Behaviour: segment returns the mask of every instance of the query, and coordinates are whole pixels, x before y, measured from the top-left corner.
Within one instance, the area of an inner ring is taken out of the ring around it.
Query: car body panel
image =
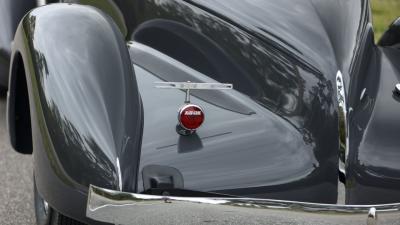
[[[398,161],[400,156],[399,147],[400,143],[398,133],[400,122],[399,118],[400,108],[400,97],[395,91],[395,84],[399,83],[400,79],[400,68],[398,62],[400,55],[399,50],[388,48],[376,48],[374,54],[372,61],[377,64],[376,68],[371,68],[371,72],[367,75],[363,86],[364,88],[360,97],[360,103],[356,105],[351,113],[350,130],[351,139],[348,175],[349,185],[347,190],[348,202],[355,204],[368,204],[389,203],[400,200],[398,188],[400,184],[400,167]]]
[[[394,47],[398,49],[400,49],[400,17],[393,21],[393,22],[388,29],[381,38],[378,43],[378,45],[385,47]]]
[[[174,91],[154,88],[155,82],[163,81],[166,77],[160,73],[155,75],[146,71],[156,71],[152,65],[158,66],[164,59],[157,62],[153,59],[145,68],[135,67],[139,88],[144,104],[145,117],[141,160],[141,170],[148,165],[161,165],[176,168],[183,176],[185,189],[221,193],[234,195],[292,199],[319,202],[319,201],[336,202],[336,164],[325,163],[325,157],[318,158],[319,154],[323,155],[312,140],[307,140],[302,132],[289,121],[260,106],[256,101],[237,91],[226,91],[225,101],[239,101],[251,110],[252,114],[244,114],[220,105],[217,94],[213,99],[200,96],[206,93],[193,92],[192,102],[200,105],[204,108],[206,116],[206,122],[196,134],[188,137],[181,136],[175,132],[177,108],[183,104],[185,93],[178,90]],[[188,80],[206,82],[216,81],[183,65],[170,58],[170,65],[163,65],[163,68],[179,80]],[[133,59],[145,57],[137,52],[131,52]],[[317,189],[329,190],[320,195],[312,194]],[[180,76],[177,71],[171,72],[173,67],[183,71],[189,71]],[[331,182],[326,176],[333,170]],[[337,157],[337,152],[333,151],[333,157]],[[204,91],[211,95],[213,91]],[[199,100],[196,95],[203,98]]]
[[[399,53],[395,48],[377,47],[374,42],[369,2],[364,0],[340,1],[311,0],[307,1],[255,1],[151,0],[69,0],[62,2],[85,4],[93,7],[74,4],[56,4],[36,9],[25,17],[15,42],[15,52],[21,51],[26,69],[31,107],[36,179],[39,191],[50,204],[63,213],[84,222],[93,222],[86,218],[79,204],[83,204],[89,185],[132,193],[153,191],[144,184],[170,177],[182,180],[171,182],[173,188],[203,193],[334,204],[337,200],[340,152],[341,148],[345,150],[347,204],[382,203],[399,202],[398,185],[400,170],[395,163],[400,142],[394,133],[400,126],[397,122],[398,103],[392,91],[400,76],[398,65]],[[195,82],[214,82],[233,83],[234,91],[192,91],[192,101],[204,107],[206,118],[204,125],[193,136],[180,136],[176,131],[178,109],[184,103],[185,93],[178,90],[157,90],[154,81],[184,82],[189,80]],[[339,97],[345,98],[348,111],[341,109]],[[342,74],[344,79],[338,85],[337,74]],[[57,197],[60,191],[72,199]],[[342,84],[344,95],[338,96],[338,90]],[[387,192],[393,193],[389,199],[382,195]],[[363,93],[369,96],[365,106]],[[145,173],[147,167],[152,167],[152,173]]]
[[[304,60],[290,54],[271,40],[267,42],[259,38],[257,34],[250,33],[245,30],[214,15],[185,2],[175,1],[165,1],[158,3],[154,1],[145,1],[143,8],[150,12],[157,12],[157,14],[148,13],[147,22],[139,26],[133,35],[134,40],[154,48],[220,82],[233,83],[235,89],[249,97],[263,107],[266,113],[274,112],[289,125],[284,132],[287,138],[293,137],[289,130],[291,125],[297,132],[294,136],[299,142],[299,151],[313,152],[314,163],[308,164],[308,168],[315,167],[314,174],[309,176],[309,182],[316,182],[322,184],[320,188],[325,189],[328,183],[332,192],[322,201],[331,202],[336,202],[338,147],[338,136],[336,111],[337,107],[335,92],[335,77],[337,70],[333,63],[329,68],[317,67]],[[282,148],[293,149],[290,143],[283,141],[263,143],[262,138],[258,142],[259,149],[274,154],[278,157],[283,152]],[[198,52],[206,62],[204,67],[184,59],[193,52],[192,56]],[[226,189],[238,195],[246,193],[242,185],[236,186],[237,190],[232,190],[234,186],[219,187],[219,190]],[[259,177],[254,179],[265,180],[257,184],[253,183],[251,187],[262,189],[275,178],[268,179]],[[154,147],[147,148],[146,141],[143,141],[142,163],[147,161],[146,151],[155,151]],[[271,134],[281,132],[280,128],[275,128],[264,134],[266,139]],[[310,198],[309,201],[319,201],[308,195],[296,195],[300,198]],[[144,133],[144,140],[150,140],[152,133]],[[282,187],[271,187],[272,192],[278,192]],[[269,161],[265,161],[266,165],[273,162],[272,157]],[[168,21],[174,21],[181,24],[175,25]],[[221,170],[232,170],[225,168],[221,164]],[[157,20],[152,20],[152,16],[157,16]],[[170,79],[161,78],[167,81],[175,81]],[[175,119],[175,115],[171,115],[171,120]],[[233,158],[239,156],[233,155],[227,155]],[[271,119],[265,118],[266,124]],[[141,95],[146,98],[147,93]],[[212,50],[217,48],[218,53]],[[171,144],[178,143],[174,140]],[[251,166],[250,160],[247,166]],[[291,186],[290,182],[285,185]]]
[[[143,121],[142,106],[127,48],[118,29],[108,17],[100,11],[92,7],[66,4],[59,4],[37,8],[24,17],[17,31],[13,53],[22,57],[25,68],[30,100],[33,135],[34,163],[35,179],[39,192],[52,207],[74,218],[85,218],[82,204],[88,185],[94,183],[114,189],[136,191],[136,178],[140,152],[141,136]],[[93,41],[91,37],[100,33],[104,34]],[[59,190],[64,190],[65,196],[61,195]],[[79,203],[82,207],[74,207]],[[13,101],[11,96],[9,102]]]

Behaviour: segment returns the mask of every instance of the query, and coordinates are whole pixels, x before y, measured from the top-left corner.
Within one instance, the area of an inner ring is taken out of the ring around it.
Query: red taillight
[[[199,128],[202,124],[204,122],[205,116],[203,110],[199,106],[191,104],[189,104],[184,106],[180,109],[178,117],[180,124],[184,129],[191,130],[195,130]]]

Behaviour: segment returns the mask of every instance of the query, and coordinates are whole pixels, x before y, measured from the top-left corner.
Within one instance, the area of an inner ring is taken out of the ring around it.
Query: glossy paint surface
[[[184,181],[184,188],[189,189],[247,196],[295,199],[306,201],[336,201],[336,164],[331,164],[324,162],[324,157],[319,158],[314,154],[318,150],[312,140],[305,139],[304,133],[300,132],[293,124],[262,106],[247,96],[237,91],[225,91],[228,100],[241,102],[254,113],[248,115],[225,109],[219,104],[218,95],[213,100],[207,99],[203,100],[192,96],[192,102],[201,106],[205,109],[206,121],[196,134],[188,137],[180,136],[174,131],[177,123],[176,116],[176,111],[183,102],[186,93],[176,90],[159,90],[154,88],[154,83],[165,79],[168,75],[159,72],[157,76],[146,71],[158,71],[149,64],[145,69],[135,66],[140,92],[143,99],[145,115],[141,162],[141,168],[150,165],[161,165],[173,167],[182,173]],[[164,62],[170,60],[170,65],[164,65],[165,71],[170,71],[170,67],[178,67],[179,70],[188,72],[181,74],[176,71],[177,79],[187,80],[191,76],[202,82],[214,82],[216,81],[187,67],[171,59],[163,59],[168,56],[160,56],[159,60]],[[323,188],[331,191],[331,196],[326,192],[320,195],[316,194],[310,195],[314,188]],[[332,184],[328,179],[319,177],[322,169],[325,176],[334,170]],[[152,59],[153,65],[158,65],[157,59]],[[135,52],[130,52],[135,62]],[[336,157],[336,151],[333,151],[332,157]],[[204,91],[211,95],[213,91]],[[158,115],[167,115],[162,118]]]
[[[395,97],[390,95],[395,82],[399,82],[398,50],[376,48],[371,27],[368,1],[359,0],[347,1],[312,0],[308,1],[239,1],[117,0],[86,1],[68,0],[76,3],[93,5],[110,15],[109,19],[92,8],[62,5],[36,10],[26,18],[23,28],[27,33],[28,46],[21,37],[17,41],[25,58],[32,57],[32,62],[25,62],[32,71],[31,104],[37,114],[37,147],[43,153],[36,155],[35,166],[42,175],[41,191],[56,194],[48,185],[54,177],[62,178],[59,186],[84,191],[89,184],[128,191],[144,191],[142,169],[152,165],[174,168],[182,175],[185,189],[234,195],[336,204],[339,154],[339,113],[337,100],[336,73],[342,71],[348,104],[349,155],[346,170],[348,178],[347,189],[347,203],[386,203],[400,200],[397,189],[400,170],[395,163],[400,142],[396,137],[398,108]],[[192,100],[204,108],[207,120],[194,136],[184,137],[176,133],[177,111],[185,99],[184,92],[159,90],[153,88],[156,81],[188,81],[233,83],[235,91],[193,92]],[[142,52],[130,47],[131,63],[120,34],[125,35],[125,41],[140,42],[144,47]],[[136,78],[143,103],[144,113],[143,136],[140,128],[140,103],[136,85]],[[387,191],[393,192],[391,200],[380,196]],[[361,93],[369,94],[366,103]],[[143,137],[141,152],[137,147]],[[63,23],[69,28],[56,26]],[[135,77],[130,63],[134,64]],[[116,25],[109,25],[112,18]]]
[[[349,164],[348,169],[349,177],[348,175],[347,202],[354,204],[368,204],[400,202],[400,196],[399,188],[400,184],[400,166],[399,162],[400,154],[399,150],[400,143],[398,130],[400,126],[400,97],[395,91],[395,86],[400,80],[400,68],[398,62],[400,55],[400,51],[388,48],[375,48],[373,54],[371,61],[370,72],[366,76],[365,80],[360,80],[363,88],[359,97],[359,103],[354,105],[354,109],[351,113],[350,130],[351,139]]]
[[[391,24],[389,28],[384,34],[381,39],[380,39],[378,44],[381,46],[387,47],[390,46],[400,49],[400,17],[399,17]]]
[[[287,52],[298,60],[303,62],[322,72],[327,76],[334,76],[338,69],[347,74],[353,56],[353,52],[358,46],[357,40],[362,32],[364,23],[368,20],[367,9],[367,1],[335,1],[313,0],[306,1],[302,0],[265,1],[239,0],[227,0],[210,2],[206,0],[186,0],[189,2],[198,6],[223,18],[226,18],[270,45],[280,47],[281,51]]]
[[[90,184],[95,183],[118,190],[136,191],[136,177],[139,158],[142,127],[142,109],[134,74],[126,46],[118,29],[109,18],[95,8],[64,4],[37,8],[25,17],[17,33],[14,54],[21,54],[25,64],[30,99],[33,133],[35,178],[39,191],[52,207],[65,213],[83,217],[82,195]]]
[[[198,0],[181,2],[177,1],[148,1],[137,3],[138,16],[135,24],[146,23],[138,27],[133,33],[132,39],[150,46],[219,81],[233,83],[238,91],[292,124],[303,134],[310,134],[315,145],[314,154],[331,162],[338,160],[333,155],[333,151],[340,151],[335,142],[341,139],[336,131],[339,126],[336,95],[330,91],[336,90],[334,78],[338,70],[343,74],[348,113],[348,140],[344,140],[348,153],[346,171],[348,175],[347,190],[347,204],[365,204],[398,202],[397,181],[400,176],[400,170],[387,166],[386,161],[397,160],[396,153],[400,142],[395,138],[385,139],[399,127],[395,119],[381,132],[360,141],[359,136],[365,137],[366,134],[357,123],[353,123],[354,110],[364,104],[360,97],[365,89],[373,95],[381,92],[390,96],[395,84],[399,82],[399,72],[396,62],[396,50],[388,50],[393,53],[388,57],[375,47],[368,1],[256,1],[221,1],[213,2]],[[191,46],[203,46],[192,53],[203,52],[203,61],[215,61],[202,66],[187,60]],[[396,104],[388,99],[378,109],[383,113],[397,113]],[[375,160],[375,175],[371,176],[354,175],[367,169],[368,161],[377,158],[381,160]],[[386,147],[377,152],[371,152],[367,146],[370,141],[377,142]],[[385,86],[380,88],[377,78],[387,73],[392,75],[392,79],[387,78]],[[266,191],[264,196],[275,197],[267,188],[250,189],[252,194]],[[321,168],[329,165],[320,160],[320,168],[326,181],[334,178]],[[246,189],[237,188],[234,192],[230,189],[228,193],[242,195],[246,194]],[[232,69],[211,70],[213,64],[220,68],[230,63]],[[209,54],[207,49],[215,48],[215,44],[222,53]],[[369,112],[362,112],[364,119],[376,120]],[[291,197],[289,190],[278,194],[280,198]],[[146,154],[149,150],[142,148],[142,165],[147,158]],[[227,61],[218,61],[212,55],[226,56]],[[281,143],[282,136],[268,144]],[[292,186],[300,190],[301,185],[293,181]],[[172,25],[167,21],[179,22],[181,26]],[[375,101],[369,101],[370,107],[375,107]],[[185,31],[184,26],[191,28],[193,32]],[[207,38],[197,37],[192,33],[203,35]],[[206,38],[211,40],[212,44],[207,44]],[[290,165],[285,165],[285,169],[290,170]],[[394,107],[383,107],[389,103]],[[391,193],[388,198],[384,197],[386,193]],[[174,77],[160,77],[167,80]],[[368,86],[365,80],[372,80]],[[178,39],[180,43],[175,43],[173,39]],[[311,97],[307,100],[307,91]],[[146,140],[146,124],[144,138]],[[172,38],[166,38],[172,33]],[[384,62],[386,57],[390,62]],[[213,177],[210,172],[207,177]],[[286,187],[291,186],[289,181]],[[280,153],[277,149],[276,156]]]
[[[336,57],[340,49],[347,49],[352,46],[334,46],[326,29],[332,32],[341,31],[339,24],[322,23],[317,17],[327,10],[321,2],[306,4],[298,2],[299,10],[292,12],[292,17],[286,17],[282,15],[282,19],[274,19],[268,11],[274,6],[284,12],[288,2],[271,2],[257,3],[262,6],[257,8],[247,2],[235,1],[212,3],[206,3],[199,1],[181,4],[177,1],[145,1],[142,8],[146,11],[147,22],[143,26],[139,26],[133,36],[135,40],[155,48],[221,82],[233,83],[236,90],[246,95],[264,108],[265,112],[274,113],[295,129],[303,138],[304,147],[297,142],[297,151],[305,157],[303,150],[310,149],[315,159],[311,175],[305,177],[296,173],[307,171],[295,164],[283,160],[276,166],[274,157],[285,155],[285,150],[292,149],[290,142],[286,142],[286,137],[296,137],[278,126],[267,129],[269,133],[259,134],[268,142],[256,141],[249,142],[259,144],[257,149],[264,149],[254,154],[264,159],[258,166],[252,165],[253,159],[243,161],[238,165],[265,169],[261,172],[269,176],[255,176],[240,174],[244,169],[239,166],[224,167],[228,162],[215,164],[222,172],[215,176],[212,172],[202,174],[204,185],[208,179],[217,187],[205,187],[205,190],[241,195],[290,199],[308,198],[303,201],[336,202],[336,190],[339,134],[338,130],[335,79],[336,72],[344,67],[345,60],[337,62]],[[225,57],[233,66],[222,72],[210,69],[214,64],[210,62],[211,66],[197,67],[175,53],[171,48],[180,53],[191,48],[182,48],[171,39],[165,39],[170,33],[182,40],[189,42],[188,46],[208,46],[198,50],[204,52],[204,58],[211,58],[205,48],[213,48],[212,44],[206,45],[207,41],[199,41],[200,37],[193,37],[196,33],[204,36],[221,50],[221,58]],[[147,132],[146,117],[141,165],[145,166],[148,159],[152,164],[157,157],[152,153],[157,147],[146,148],[146,135],[153,132]],[[227,162],[243,157],[237,149],[237,144],[231,144],[227,141],[225,146],[216,149],[231,149],[231,153],[223,154]],[[359,14],[349,14],[359,23],[367,6],[353,4],[349,5],[358,10]],[[218,178],[222,175],[235,177],[235,185]],[[161,156],[157,163],[181,167],[178,162],[172,163],[167,160],[163,161]],[[307,13],[311,26],[299,22],[294,18],[303,18]],[[243,126],[236,126],[232,129],[245,137],[248,132],[240,131]],[[214,163],[204,162],[203,168],[194,169],[199,173]],[[287,24],[284,30],[275,29],[275,23]],[[288,174],[297,175],[297,180],[285,180]],[[347,28],[356,35],[359,29],[355,26]],[[328,190],[323,197],[315,194],[319,190]],[[172,25],[167,21],[179,21],[180,27]],[[190,184],[191,176],[186,176],[185,184]],[[152,22],[151,18],[152,12],[158,21]],[[238,8],[252,13],[239,13]],[[168,81],[175,81],[173,77],[163,78]],[[242,179],[251,179],[252,183],[243,182]],[[338,9],[350,7],[339,4]],[[276,177],[271,175],[266,171],[274,171]],[[150,30],[153,25],[152,35],[146,35]],[[190,160],[196,161],[195,157],[187,156]],[[196,185],[188,185],[187,188],[196,188]],[[192,31],[188,31],[181,27],[189,27]],[[210,155],[219,153],[215,149]],[[161,151],[156,151],[160,155],[165,154]],[[264,118],[268,121],[278,119]],[[343,32],[337,35],[349,35]],[[272,169],[266,165],[275,165]],[[354,40],[352,48],[356,48]],[[258,123],[264,120],[256,119]],[[174,46],[169,49],[168,44]],[[267,158],[264,154],[270,154]]]

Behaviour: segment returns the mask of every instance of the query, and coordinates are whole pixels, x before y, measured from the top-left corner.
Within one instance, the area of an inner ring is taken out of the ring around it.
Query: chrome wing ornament
[[[190,103],[190,90],[228,90],[233,89],[233,84],[221,83],[193,83],[189,81],[185,82],[156,82],[156,88],[165,89],[178,89],[186,91],[186,96],[185,103]]]

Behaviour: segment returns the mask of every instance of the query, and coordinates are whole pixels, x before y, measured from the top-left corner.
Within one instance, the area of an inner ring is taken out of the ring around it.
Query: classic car
[[[2,0],[0,4],[0,82],[8,91],[8,129],[12,146],[18,153],[33,154],[35,210],[37,225],[58,224],[345,224],[377,224],[377,213],[381,224],[397,224],[400,198],[400,18],[394,21],[380,40],[375,41],[369,0],[363,0],[126,0],[64,0],[60,1]],[[345,202],[337,205],[340,185],[345,189]]]

